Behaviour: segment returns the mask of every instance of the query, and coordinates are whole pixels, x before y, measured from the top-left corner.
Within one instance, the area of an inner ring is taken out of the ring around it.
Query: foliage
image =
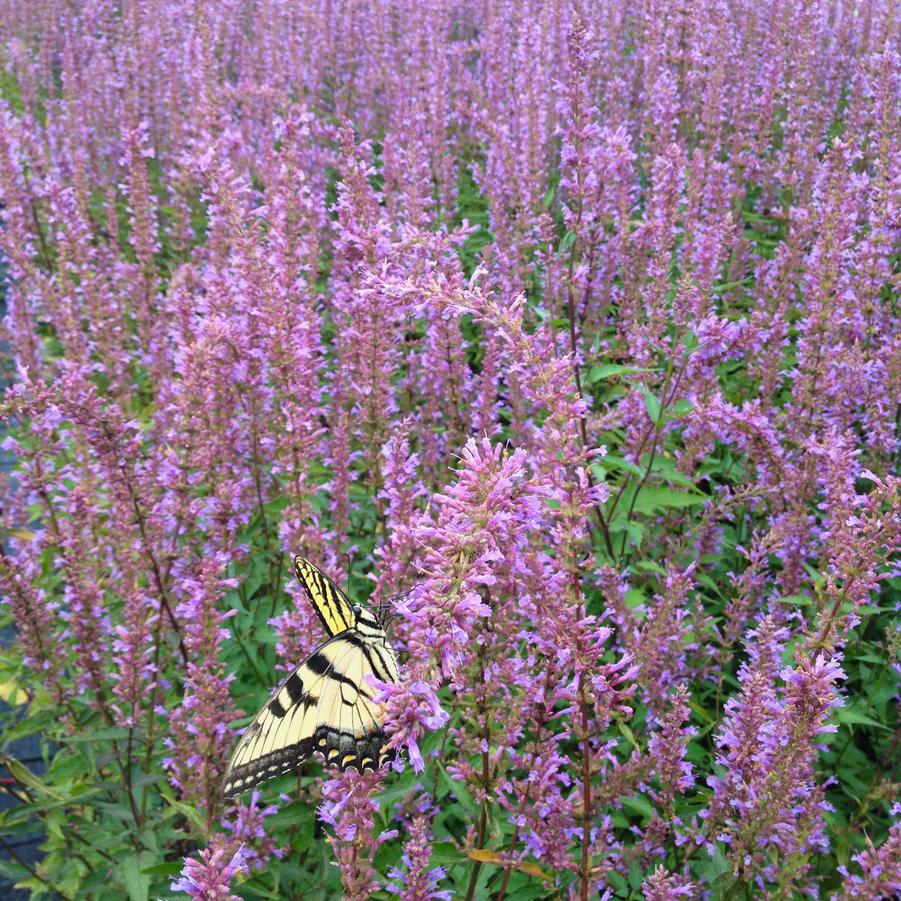
[[[19,637],[0,659],[5,742],[40,734],[49,766],[40,776],[6,753],[4,786],[20,802],[0,815],[2,837],[43,829],[45,858],[35,870],[9,857],[0,870],[41,898],[479,898],[880,897],[901,890],[898,784],[899,425],[898,166],[901,156],[897,17],[887,2],[744,3],[438,1],[53,3],[0,3],[0,237],[14,382],[3,403],[14,470],[3,509],[2,615]],[[221,778],[237,735],[283,673],[323,636],[285,562],[291,552],[316,560],[358,599],[394,600],[401,681],[381,694],[400,764],[386,773],[336,775],[314,763],[233,804],[220,797]]]

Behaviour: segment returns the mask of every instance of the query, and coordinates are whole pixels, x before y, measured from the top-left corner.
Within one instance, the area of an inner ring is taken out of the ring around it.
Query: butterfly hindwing
[[[243,735],[232,757],[224,787],[225,797],[234,796],[268,779],[292,770],[318,750],[327,763],[345,769],[353,767],[362,772],[376,768],[392,756],[384,747],[386,740],[382,727],[383,713],[373,698],[373,689],[367,678],[370,674],[383,681],[397,681],[397,669],[394,655],[381,638],[364,637],[352,629],[330,639],[320,646],[281,683]]]
[[[333,637],[355,626],[355,618],[352,606],[343,591],[324,573],[303,557],[294,556],[295,573],[306,591],[314,607],[328,634]]]

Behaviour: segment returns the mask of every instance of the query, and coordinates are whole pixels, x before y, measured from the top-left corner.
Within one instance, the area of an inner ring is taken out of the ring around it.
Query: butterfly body
[[[316,648],[277,688],[243,734],[227,770],[223,793],[229,798],[295,768],[318,751],[328,765],[365,772],[378,767],[393,755],[385,747],[382,709],[375,699],[369,676],[383,682],[397,682],[397,663],[381,623],[371,612],[351,603],[327,576],[303,558],[295,558],[296,573],[331,638]]]

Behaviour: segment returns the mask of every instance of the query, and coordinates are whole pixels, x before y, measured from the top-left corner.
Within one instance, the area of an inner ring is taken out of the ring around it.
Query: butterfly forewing
[[[327,629],[349,614],[352,624],[315,649],[277,688],[241,738],[230,763],[223,791],[227,797],[236,795],[264,781],[294,769],[315,752],[320,752],[327,763],[345,769],[353,767],[362,772],[376,768],[392,756],[384,747],[386,740],[382,727],[383,711],[374,700],[370,676],[387,683],[397,681],[397,663],[382,631],[371,617],[361,617],[358,629],[356,617],[345,596],[311,564],[296,557],[297,573],[305,572],[309,578],[304,583]]]
[[[301,584],[307,592],[312,604],[329,635],[335,636],[354,627],[355,619],[352,606],[344,593],[328,576],[303,557],[294,556],[295,572]]]

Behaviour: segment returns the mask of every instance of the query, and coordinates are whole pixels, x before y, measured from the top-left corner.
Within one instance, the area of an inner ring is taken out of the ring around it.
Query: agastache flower
[[[231,894],[231,886],[237,874],[249,872],[241,849],[236,850],[226,864],[226,853],[224,849],[213,851],[206,849],[200,852],[200,860],[186,857],[181,877],[170,885],[170,891],[184,893],[196,901],[240,901],[239,896]]]
[[[228,727],[230,703],[228,685],[232,677],[225,674],[223,665],[217,660],[222,642],[228,635],[223,626],[225,618],[217,611],[215,603],[218,592],[230,583],[219,575],[224,561],[214,558],[204,563],[199,579],[187,581],[184,587],[186,596],[178,608],[179,617],[186,623],[185,644],[189,658],[184,697],[170,719],[172,738],[166,741],[174,755],[165,762],[173,783],[183,795],[203,810],[210,829],[214,814],[222,808],[221,779],[224,774],[232,738]]]
[[[351,768],[335,776],[323,785],[323,803],[319,811],[320,818],[334,831],[329,837],[341,875],[345,898],[349,901],[365,901],[379,886],[373,866],[373,859],[379,846],[397,835],[392,829],[374,835],[375,816],[379,808],[375,796],[383,777],[378,773],[361,774]]]
[[[443,709],[431,685],[421,680],[408,684],[379,683],[373,679],[373,686],[379,691],[374,700],[385,705],[387,721],[391,723],[391,733],[390,746],[396,749],[405,748],[415,772],[423,772],[424,764],[417,742],[426,733],[440,729],[450,717]]]
[[[237,802],[222,820],[222,826],[229,835],[226,841],[222,835],[216,835],[215,842],[216,848],[222,848],[227,852],[234,848],[241,853],[244,861],[248,866],[258,870],[263,868],[274,858],[278,859],[284,857],[284,850],[276,845],[265,829],[265,819],[278,812],[278,807],[272,804],[264,806],[259,805],[261,795],[258,790],[253,790],[248,803]]]
[[[855,863],[861,874],[852,873],[850,867],[842,865],[838,869],[844,879],[841,893],[831,897],[843,901],[893,896],[901,893],[901,818],[901,804],[895,803],[892,808],[892,813],[895,819],[885,840],[879,847],[875,847],[871,840],[867,837],[867,849],[852,856]]]
[[[836,730],[826,720],[829,709],[842,703],[836,694],[835,683],[845,676],[837,660],[821,656],[782,671],[784,698],[779,698],[762,670],[745,669],[740,699],[728,701],[726,725],[716,739],[722,751],[718,759],[726,768],[726,776],[709,779],[714,791],[714,802],[702,815],[708,819],[707,828],[717,833],[709,837],[726,843],[734,873],[758,873],[768,881],[779,882],[780,868],[768,862],[766,851],[785,855],[816,848],[825,804],[814,780],[812,767],[820,734]]]
[[[388,884],[387,889],[393,894],[397,894],[401,901],[450,901],[452,894],[447,890],[439,890],[438,886],[447,873],[443,867],[429,867],[432,836],[428,821],[424,815],[417,813],[410,826],[410,837],[405,844],[402,859],[404,869],[394,868],[389,872],[389,876],[394,882]]]
[[[645,901],[677,901],[684,898],[690,898],[695,896],[695,885],[689,880],[680,877],[676,874],[667,872],[664,867],[658,865],[653,874],[642,885]]]
[[[236,708],[260,703],[257,664],[294,667],[325,635],[286,561],[300,552],[336,575],[352,557],[352,601],[394,604],[388,636],[400,659],[400,683],[375,685],[398,763],[421,769],[413,785],[387,771],[407,835],[378,855],[382,782],[343,775],[328,785],[324,813],[349,898],[387,890],[381,860],[399,861],[391,885],[412,897],[444,894],[429,846],[455,839],[464,895],[495,894],[702,896],[724,860],[736,894],[877,896],[897,894],[897,835],[877,801],[890,791],[891,734],[849,716],[837,755],[820,758],[839,692],[867,718],[882,717],[899,633],[889,628],[901,530],[897,467],[901,342],[897,309],[899,57],[893,4],[850,0],[783,4],[622,2],[250,3],[210,0],[175,15],[176,3],[3,3],[0,18],[0,294],[10,359],[3,451],[15,460],[3,500],[0,590],[17,635],[4,664],[21,731],[41,729],[87,803],[110,792],[126,802],[127,841],[168,859],[202,837],[207,892],[230,894],[232,851],[254,864],[254,891],[302,894],[305,836],[259,800],[226,806],[219,794]],[[84,845],[85,867],[56,868],[71,852],[57,821],[46,830],[48,887],[82,895],[110,862]],[[168,830],[161,767],[198,836]],[[78,769],[70,738],[91,735],[91,767]],[[442,764],[421,750],[434,730],[444,731]],[[321,796],[314,763],[296,803]],[[686,706],[709,730],[696,744]]]

